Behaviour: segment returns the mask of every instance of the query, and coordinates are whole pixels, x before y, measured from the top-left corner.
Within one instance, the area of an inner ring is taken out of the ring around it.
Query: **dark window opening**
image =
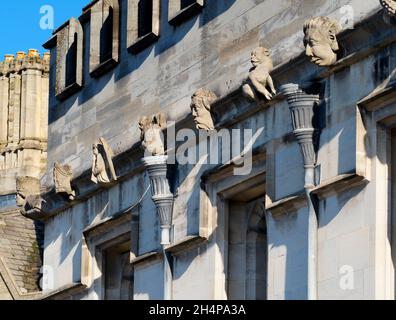
[[[114,246],[104,251],[104,289],[104,300],[133,300],[134,274],[133,267],[130,263],[130,253],[128,249],[129,245],[129,240],[128,242]]]
[[[181,9],[184,9],[189,6],[195,3],[197,1],[195,0],[181,0]]]
[[[109,14],[105,21],[104,22],[101,30],[100,39],[100,63],[102,63],[112,58],[113,42],[113,21],[114,17],[113,10],[110,6],[109,10]]]
[[[139,38],[144,36],[152,32],[153,10],[153,0],[140,0],[138,4],[138,36]]]
[[[66,73],[65,86],[67,87],[75,83],[76,82],[77,70],[77,33],[75,33],[73,43],[70,47],[67,53],[66,58]]]
[[[267,296],[267,232],[266,223],[264,215],[264,205],[261,204],[261,200],[249,202],[229,201],[228,260],[228,274],[227,283],[228,299],[233,300],[265,300]],[[242,193],[238,196],[240,200],[250,195]],[[244,263],[241,262],[244,258]]]

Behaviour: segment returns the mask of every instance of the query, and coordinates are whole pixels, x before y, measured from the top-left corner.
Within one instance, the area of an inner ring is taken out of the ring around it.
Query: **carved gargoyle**
[[[214,130],[215,128],[211,112],[211,106],[213,102],[218,98],[212,91],[202,88],[195,92],[192,96],[191,108],[194,119],[197,129],[202,129],[207,131]]]
[[[57,162],[55,162],[54,165],[53,173],[55,186],[55,192],[58,194],[63,194],[67,195],[69,200],[74,200],[76,194],[74,190],[73,190],[71,186],[72,174],[72,170],[70,166],[66,165],[62,166]]]
[[[139,127],[141,131],[141,137],[142,145],[145,150],[149,155],[154,156],[165,155],[165,150],[164,143],[162,135],[162,131],[166,126],[166,119],[164,115],[159,113],[150,118],[145,116],[140,119],[139,123]]]
[[[20,209],[22,214],[25,215],[30,212],[34,211],[44,213],[43,207],[46,202],[41,198],[40,191],[40,182],[37,178],[25,176],[26,177],[17,177],[16,182],[16,187],[17,191],[16,200],[17,205]]]
[[[306,56],[314,63],[319,66],[332,66],[337,60],[337,53],[339,50],[339,46],[336,35],[341,31],[341,28],[337,21],[328,17],[315,17],[305,22],[303,30],[304,32],[304,45],[306,49]]]
[[[93,154],[92,173],[91,180],[96,184],[107,184],[113,181],[116,181],[117,179],[112,159],[113,155],[112,149],[104,138],[99,138],[92,146],[93,150]]]
[[[271,100],[276,93],[273,81],[270,73],[273,69],[273,65],[270,50],[262,47],[259,47],[252,51],[251,56],[251,62],[253,66],[249,73],[248,79],[242,88],[243,93],[248,99],[253,100],[258,100],[264,96],[267,100]]]

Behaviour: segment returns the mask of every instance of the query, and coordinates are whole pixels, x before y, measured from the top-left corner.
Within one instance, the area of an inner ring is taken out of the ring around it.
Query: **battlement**
[[[16,55],[12,54],[6,54],[3,61],[0,61],[0,75],[6,75],[12,73],[16,73],[29,69],[40,70],[46,73],[49,73],[50,55],[49,51],[45,53],[41,56],[37,49],[29,49],[27,53],[23,51],[16,52]]]

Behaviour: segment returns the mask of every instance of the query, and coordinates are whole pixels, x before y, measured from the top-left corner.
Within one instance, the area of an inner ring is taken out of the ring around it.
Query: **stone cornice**
[[[15,145],[13,145],[13,142],[8,142],[4,147],[0,147],[0,154],[6,153],[13,152],[26,149],[35,150],[40,150],[44,152],[48,151],[47,150],[47,146],[48,144],[46,140],[38,139],[25,139],[20,141]]]
[[[185,251],[189,250],[193,247],[199,246],[200,245],[207,241],[207,238],[199,236],[200,235],[192,235],[181,239],[165,247],[165,251],[170,253],[173,255],[177,255]]]
[[[396,102],[396,82],[390,82],[386,87],[380,88],[376,90],[372,93],[358,102],[358,105],[364,108],[368,111],[373,112]]]
[[[284,79],[297,83],[321,80],[347,67],[364,59],[370,55],[379,51],[386,46],[396,41],[396,29],[390,29],[383,21],[381,11],[358,23],[355,29],[343,31],[337,36],[347,55],[330,68],[326,69],[316,67],[307,59],[304,52],[293,59],[275,67],[272,73],[273,78],[278,83]],[[212,106],[213,112],[217,118],[215,124],[216,129],[227,128],[240,121],[280,102],[285,99],[282,94],[276,95],[273,100],[268,102],[250,103],[243,98],[239,83],[216,100]],[[140,142],[136,142],[129,150],[117,155],[114,159],[114,164],[120,173],[120,181],[136,173],[144,170],[140,160],[143,154],[140,146]],[[55,214],[86,199],[108,187],[97,186],[90,183],[90,168],[72,180],[72,184],[77,186],[77,189],[82,190],[75,201],[54,206],[50,216]],[[176,129],[181,126],[194,128],[193,115],[189,115],[177,122]],[[51,189],[43,195],[44,199],[51,198]],[[230,116],[230,108],[234,108],[238,104],[238,108]],[[345,45],[346,41],[350,42],[347,49]],[[370,30],[374,31],[367,36]]]
[[[41,295],[36,298],[36,300],[52,300],[63,299],[63,300],[69,296],[71,296],[81,292],[87,289],[87,286],[81,283],[71,283],[73,284],[66,285],[57,289],[44,294],[42,292]]]
[[[182,253],[185,251],[189,250],[194,247],[201,245],[208,241],[208,239],[204,237],[197,235],[191,235],[164,247],[164,249],[160,248],[154,251],[148,252],[136,257],[132,257],[130,262],[134,265],[147,263],[151,263],[159,260],[163,258],[164,251],[174,256]]]
[[[349,174],[345,174],[339,175],[333,178],[334,179],[327,180],[312,189],[311,194],[312,196],[316,196],[322,199],[338,193],[358,187],[360,185],[368,184],[368,180],[366,178],[355,173],[351,173]],[[270,212],[275,216],[285,213],[295,212],[299,209],[306,207],[307,202],[305,190],[298,191],[299,192],[276,201],[272,203],[267,201],[266,206],[266,210]]]

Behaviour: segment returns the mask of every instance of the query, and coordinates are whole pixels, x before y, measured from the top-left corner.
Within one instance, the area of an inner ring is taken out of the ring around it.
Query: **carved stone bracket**
[[[151,183],[152,199],[156,206],[161,228],[161,245],[169,245],[171,242],[170,235],[172,224],[172,217],[174,197],[170,190],[169,183],[167,176],[167,156],[150,156],[142,159],[143,164],[147,170]]]
[[[303,88],[296,84],[287,84],[281,87],[281,90],[286,97],[289,105],[292,119],[294,134],[300,146],[304,161],[305,173],[305,188],[308,205],[308,300],[317,300],[317,247],[318,239],[317,234],[318,226],[316,206],[310,194],[315,186],[315,169],[317,158],[315,147],[317,130],[315,122],[315,110],[319,103],[320,97],[316,86],[310,85],[307,89]]]
[[[297,84],[286,84],[281,87],[282,92],[286,96],[290,110],[292,119],[294,134],[297,140],[300,145],[304,160],[305,167],[312,167],[316,165],[315,138],[318,130],[314,126],[315,108],[319,103],[319,94],[308,93]]]
[[[68,165],[61,166],[58,162],[55,162],[53,171],[55,187],[55,192],[58,194],[65,194],[68,198],[70,200],[74,200],[76,195],[75,191],[71,188],[72,171],[71,167]]]
[[[26,177],[17,177],[16,183],[17,191],[17,196],[16,200],[17,204],[20,209],[22,215],[27,215],[30,213],[39,212],[40,214],[44,214],[45,208],[44,210],[45,202],[41,197],[40,192],[40,183],[39,179],[32,177],[24,176]]]

